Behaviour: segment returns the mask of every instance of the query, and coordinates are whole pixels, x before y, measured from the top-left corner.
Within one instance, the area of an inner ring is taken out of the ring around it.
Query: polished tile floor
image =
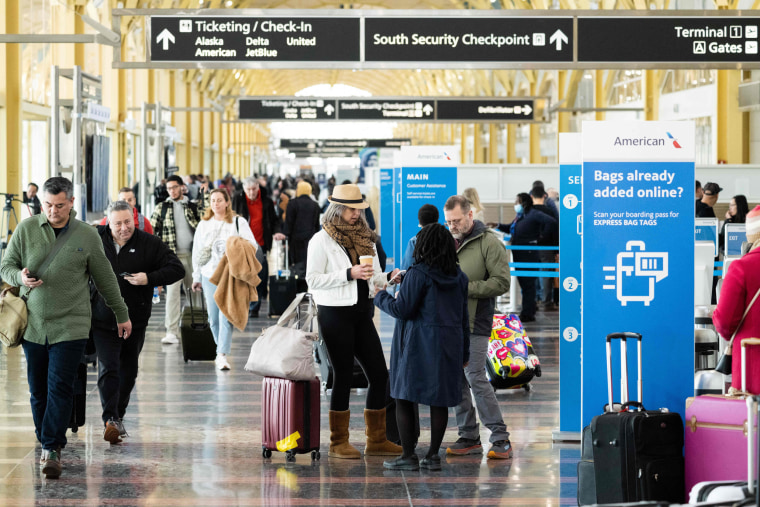
[[[526,325],[543,365],[543,377],[534,380],[532,390],[499,391],[497,395],[515,447],[511,460],[489,460],[482,456],[445,458],[442,472],[392,472],[383,469],[381,457],[369,457],[358,460],[327,459],[328,426],[326,397],[322,403],[321,426],[322,459],[313,463],[308,455],[299,455],[295,463],[287,463],[283,454],[275,452],[271,459],[261,458],[261,378],[242,370],[252,341],[272,321],[263,317],[249,323],[245,333],[234,332],[230,372],[216,371],[211,362],[183,362],[179,345],[162,345],[163,302],[156,306],[141,358],[141,370],[125,420],[130,436],[123,444],[112,446],[103,440],[95,370],[90,366],[87,403],[87,423],[75,434],[69,433],[69,443],[63,452],[64,473],[59,480],[47,480],[40,475],[38,462],[40,449],[34,437],[22,350],[0,350],[0,506],[42,505],[47,506],[253,506],[318,505],[359,506],[439,505],[452,506],[551,506],[576,504],[576,465],[580,456],[577,444],[552,444],[551,433],[558,423],[558,347],[557,312],[538,315],[538,322]],[[352,393],[351,442],[363,449],[363,393]],[[388,355],[393,325],[392,318],[378,314],[375,319]],[[452,411],[444,443],[456,441],[457,433]],[[429,441],[429,416],[423,407],[421,442]],[[488,441],[488,430],[482,429],[482,441]]]

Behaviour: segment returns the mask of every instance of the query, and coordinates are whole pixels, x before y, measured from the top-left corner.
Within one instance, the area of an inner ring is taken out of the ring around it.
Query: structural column
[[[13,193],[21,197],[22,188],[21,167],[22,124],[21,115],[21,44],[1,44],[0,49],[0,67],[5,71],[0,79],[0,100],[5,100],[0,105],[0,127],[2,131],[0,138],[0,153],[5,154],[0,161],[4,166],[0,172],[0,192]],[[5,33],[18,33],[19,27],[19,2],[13,1],[5,1],[0,12],[0,32]],[[6,237],[7,231],[1,230],[0,237]],[[19,214],[19,204],[14,202],[14,207]],[[11,228],[15,229],[15,223],[10,223]]]
[[[736,164],[747,163],[749,159],[748,146],[748,132],[746,115],[738,109],[738,87],[741,82],[741,70],[717,70],[717,92],[718,96],[717,105],[717,163]]]

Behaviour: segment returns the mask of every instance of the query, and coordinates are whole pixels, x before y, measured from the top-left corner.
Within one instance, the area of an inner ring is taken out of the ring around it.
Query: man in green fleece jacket
[[[0,275],[7,284],[22,287],[22,294],[28,294],[28,325],[22,343],[27,363],[27,374],[35,433],[42,446],[41,464],[43,473],[49,478],[58,478],[62,472],[61,449],[67,444],[66,434],[73,403],[75,376],[88,338],[91,320],[91,310],[88,280],[91,275],[98,290],[116,316],[119,336],[127,340],[132,330],[127,307],[121,296],[116,277],[105,254],[101,240],[95,228],[75,219],[73,188],[71,181],[62,177],[52,177],[43,184],[42,213],[22,221],[13,233],[0,267]],[[70,237],[43,273],[37,278],[35,271],[40,267],[59,235],[65,233]]]

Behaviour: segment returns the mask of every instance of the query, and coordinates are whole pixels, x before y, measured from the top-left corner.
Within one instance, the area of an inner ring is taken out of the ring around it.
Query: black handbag
[[[760,290],[759,288],[755,295],[745,310],[741,320],[735,331],[732,335],[730,340],[723,353],[718,360],[715,369],[716,371],[725,375],[731,375],[732,371],[732,348],[733,342],[747,315],[760,294]]]

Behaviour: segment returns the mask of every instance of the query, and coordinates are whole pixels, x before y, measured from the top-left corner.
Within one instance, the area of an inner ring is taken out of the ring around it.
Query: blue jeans
[[[73,385],[76,378],[78,366],[81,362],[87,339],[51,344],[40,345],[24,340],[22,344],[27,363],[27,374],[32,412],[37,438],[43,449],[52,450],[65,447],[67,442],[66,434],[70,420],[73,404],[74,390]]]
[[[206,278],[202,276],[202,284],[207,307],[210,326],[214,339],[217,345],[217,354],[229,354],[231,349],[231,338],[233,327],[221,311],[214,300],[214,296],[217,286],[213,284]]]

